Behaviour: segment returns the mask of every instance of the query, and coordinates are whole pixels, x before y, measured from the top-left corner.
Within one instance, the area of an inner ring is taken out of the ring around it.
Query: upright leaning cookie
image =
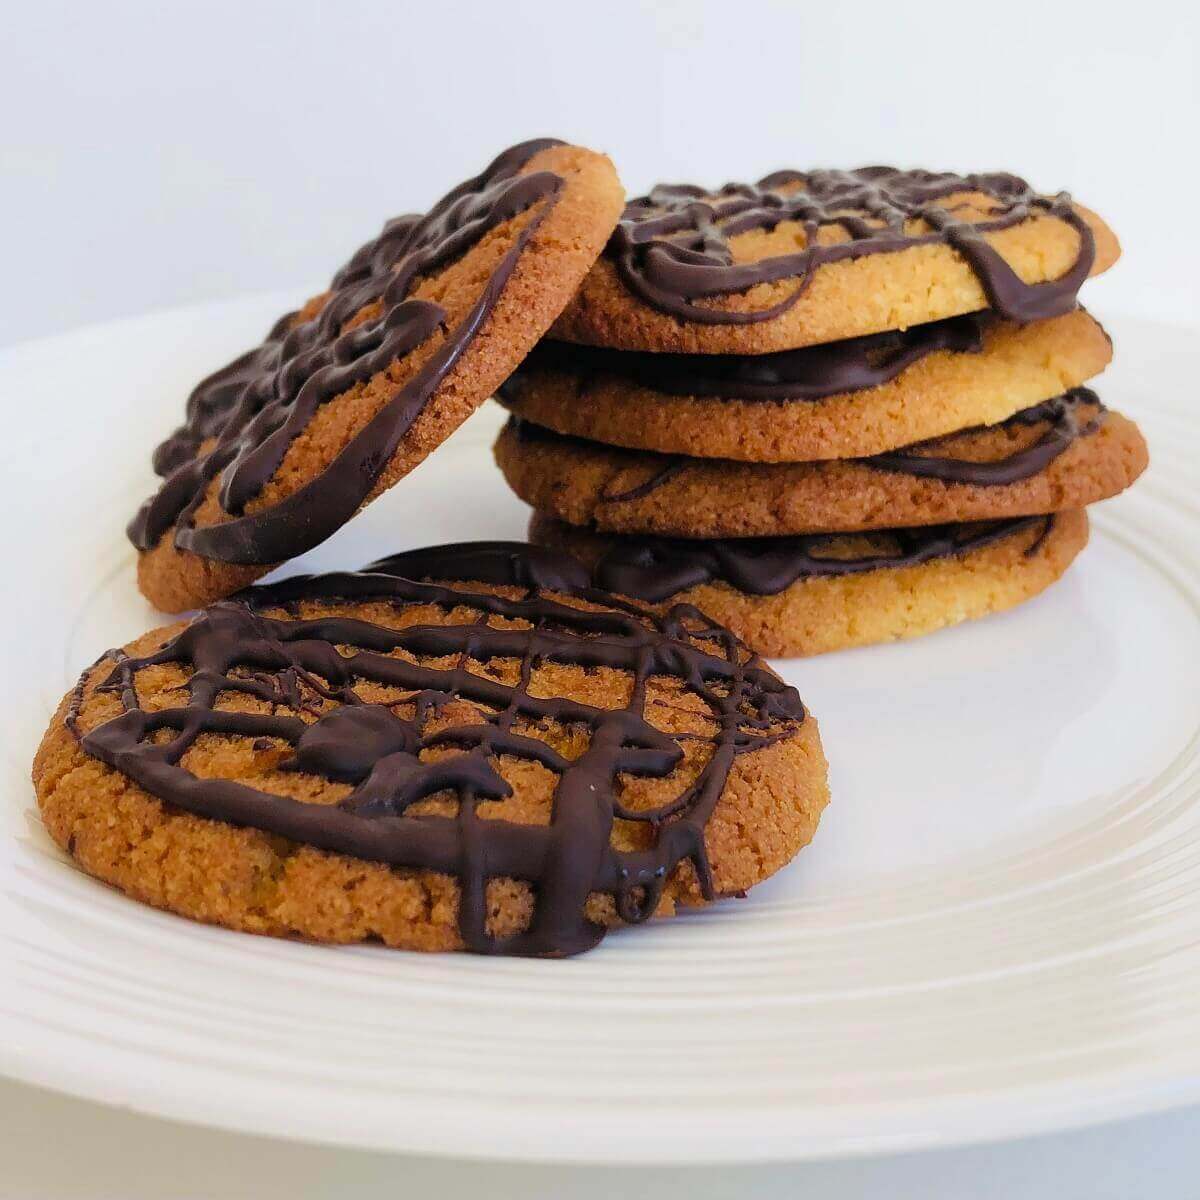
[[[442,199],[427,214],[394,219],[335,276],[328,291],[279,321],[264,343],[200,384],[189,399],[186,424],[157,449],[154,464],[163,484],[133,519],[128,532],[139,551],[139,585],[153,603],[169,612],[192,608],[238,590],[283,561],[312,548],[425,458],[506,378],[558,315],[603,247],[620,214],[623,194],[610,160],[587,150],[544,139],[514,147]]]
[[[1082,281],[1112,265],[1120,253],[1115,237],[1099,218],[1064,195],[1039,195],[1023,179],[1000,173],[962,175],[877,167],[850,171],[779,171],[753,184],[730,184],[716,190],[688,185],[661,186],[629,203],[606,251],[552,330],[553,338],[623,350],[754,355],[787,350],[931,322],[987,308],[1018,325],[1059,315],[1072,309]]]
[[[376,939],[401,948],[556,956],[587,950],[610,928],[739,892],[781,868],[811,838],[827,799],[826,768],[816,725],[796,693],[729,633],[689,608],[653,613],[589,588],[585,569],[568,557],[524,546],[475,544],[402,555],[361,573],[298,578],[248,591],[102,657],[63,701],[36,756],[32,777],[51,836],[87,871],[146,903],[235,929],[338,943]]]

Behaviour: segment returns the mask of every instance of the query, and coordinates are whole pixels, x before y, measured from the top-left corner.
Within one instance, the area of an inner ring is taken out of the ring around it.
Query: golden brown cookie
[[[501,543],[444,547],[397,557],[356,574],[302,577],[244,593],[105,655],[64,699],[38,751],[32,774],[44,820],[54,839],[88,872],[147,904],[237,930],[334,942],[378,940],[397,948],[558,956],[589,949],[608,928],[742,891],[781,868],[811,838],[827,799],[826,768],[817,727],[795,692],[730,634],[693,610],[659,615],[591,589],[579,562],[524,545]],[[454,583],[414,582],[426,574]]]
[[[1020,327],[979,313],[827,345],[758,356],[648,354],[543,341],[500,390],[509,410],[539,425],[560,432],[623,447],[756,462],[794,462],[869,456],[971,426],[996,423],[1029,406],[1081,384],[1104,369],[1111,359],[1111,344],[1099,324],[1081,309]]]
[[[803,656],[913,637],[1012,607],[1038,594],[1060,577],[1088,540],[1088,520],[1083,510],[1071,510],[1050,516],[869,534],[695,542],[599,535],[535,513],[529,535],[535,544],[575,555],[612,589],[665,609],[688,603],[736,632],[753,650],[772,656]]]
[[[139,585],[153,603],[169,612],[192,608],[233,592],[282,562],[316,545],[425,458],[504,380],[554,320],[596,257],[619,216],[623,191],[607,157],[546,139],[513,147],[423,215],[393,220],[336,275],[328,291],[278,323],[265,342],[199,385],[188,401],[187,423],[155,452],[155,466],[164,482],[130,524],[130,536],[139,550]]]
[[[532,507],[567,522],[608,532],[699,538],[770,537],[817,532],[870,530],[1022,516],[1081,507],[1117,494],[1132,483],[1147,465],[1147,447],[1136,425],[1118,413],[1106,411],[1093,391],[1081,388],[1018,413],[999,425],[966,431],[872,458],[808,463],[752,464],[623,450],[549,432],[512,418],[496,442],[495,457],[512,489]]]
[[[997,173],[965,175],[868,167],[857,171],[778,172],[754,184],[730,184],[717,191],[685,185],[662,186],[629,203],[603,258],[597,262],[551,332],[556,339],[621,349],[682,353],[762,354],[907,327],[986,308],[1020,324],[1068,312],[1084,279],[1110,267],[1120,254],[1116,238],[1099,217],[1063,196],[1041,196],[1015,176]]]

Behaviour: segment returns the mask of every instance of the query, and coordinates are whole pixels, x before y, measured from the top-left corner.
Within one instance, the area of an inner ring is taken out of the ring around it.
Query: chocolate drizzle
[[[587,572],[570,557],[513,543],[475,543],[396,555],[366,572],[295,578],[248,591],[206,609],[161,649],[137,658],[111,651],[112,670],[96,689],[120,697],[122,713],[84,731],[85,673],[66,719],[85,750],[164,801],[204,818],[244,825],[322,849],[401,867],[453,874],[460,882],[459,927],[467,948],[484,953],[566,956],[594,946],[604,931],[584,914],[589,893],[609,893],[625,922],[640,922],[652,914],[675,867],[690,861],[706,898],[715,894],[703,836],[735,758],[792,735],[806,716],[800,698],[727,632],[685,605],[658,617],[584,586]],[[234,780],[198,777],[182,764],[186,752],[208,733],[290,747],[279,767],[354,786],[337,804],[306,803]],[[477,805],[512,793],[496,764],[506,756],[540,764],[559,775],[549,825],[527,825],[480,815]],[[624,707],[601,708],[547,691],[538,673],[545,662],[628,672],[631,693]],[[404,629],[343,615],[299,616],[294,606],[312,601],[390,603],[398,613],[417,605],[477,611],[473,623],[409,624]],[[703,701],[715,726],[712,735],[663,733],[649,722],[648,680],[669,676]],[[532,883],[536,906],[528,929],[502,940],[487,930],[487,883],[498,876]],[[683,759],[683,743],[700,739],[712,747],[694,779],[652,810],[626,807],[621,778],[669,778]],[[144,708],[138,693],[138,672],[159,664],[177,664],[189,673],[178,707]],[[586,730],[587,745],[577,757],[567,759],[536,733],[549,723]],[[413,581],[398,572],[526,588],[521,598]],[[611,845],[613,823],[636,822],[653,834],[646,849],[618,850]],[[456,700],[474,706],[477,721],[429,730],[430,719]],[[456,816],[412,815],[408,809],[422,799],[448,794],[457,800]],[[355,689],[363,684],[383,685],[407,693],[395,703],[367,702]],[[604,611],[580,609],[541,589],[565,584]],[[220,708],[221,697],[240,695],[268,702],[269,713]],[[499,659],[519,662],[515,683],[503,683],[488,667]],[[422,665],[448,657],[454,665]]]
[[[963,555],[1040,525],[1042,531],[1024,553],[1031,556],[1040,548],[1053,525],[1053,514],[1001,520],[876,531],[861,535],[814,534],[785,537],[693,540],[621,535],[611,537],[591,573],[596,586],[649,603],[661,603],[691,588],[718,581],[750,595],[774,596],[800,580],[837,577],[883,569],[916,566],[935,559]],[[841,557],[820,553],[834,541],[850,536],[889,541],[893,547],[862,555]]]
[[[862,460],[867,465],[882,470],[936,479],[950,483],[989,487],[1010,485],[1033,476],[1044,470],[1078,438],[1093,433],[1100,427],[1105,409],[1095,392],[1085,387],[1076,387],[1061,395],[1014,414],[999,428],[1046,423],[1049,428],[1030,446],[996,461],[977,461],[917,453],[931,443],[922,443],[895,452],[876,455]],[[1081,415],[1081,409],[1092,413],[1085,422]]]
[[[231,563],[269,564],[295,556],[328,537],[358,510],[429,398],[461,358],[490,313],[525,246],[556,201],[563,181],[552,172],[519,173],[538,152],[561,143],[545,138],[511,148],[477,176],[454,189],[423,217],[405,216],[388,223],[378,237],[362,247],[336,276],[318,314],[301,322],[294,313],[279,322],[261,345],[200,384],[189,398],[186,423],[155,451],[154,466],[165,478],[157,494],[143,505],[127,530],[137,549],[150,550],[173,525],[175,547]],[[323,404],[374,377],[397,361],[427,345],[439,332],[443,338],[412,377],[343,448],[324,471],[279,502],[247,516],[246,509],[276,473],[288,449]],[[446,328],[446,311],[436,303],[410,297],[418,281],[463,255],[494,228],[541,203],[541,208],[525,225],[468,314],[453,328]],[[219,477],[218,501],[231,520],[198,526],[194,518],[214,479]]]
[[[759,401],[812,401],[882,385],[933,352],[978,353],[982,348],[983,332],[991,319],[987,313],[976,313],[911,327],[904,331],[890,331],[793,350],[760,355],[677,354],[623,351],[551,341],[541,342],[501,390],[506,397],[519,402],[521,375],[539,370],[565,371],[586,381],[594,375],[612,375],[668,395]]]
[[[776,172],[753,184],[728,184],[715,193],[690,185],[664,185],[629,203],[606,251],[624,284],[646,304],[682,320],[705,324],[751,324],[771,320],[793,307],[822,265],[929,244],[945,243],[958,250],[978,278],[992,311],[1022,324],[1068,312],[1095,259],[1093,232],[1063,192],[1053,197],[1037,195],[1022,179],[1003,173],[961,175],[873,166],[853,171]],[[1061,278],[1036,284],[1025,284],[983,235],[1011,227],[1039,214],[1054,216],[1076,229],[1081,241],[1076,261]],[[771,231],[784,221],[801,224],[806,242],[804,250],[735,264],[729,240],[751,231]],[[696,300],[725,296],[780,280],[796,280],[793,289],[780,302],[755,312],[700,305]],[[963,193],[983,194],[991,204],[988,214],[976,223],[956,215],[957,206],[942,203]],[[846,239],[819,245],[819,232],[834,226]]]
[[[605,486],[598,498],[601,503],[618,503],[635,501],[643,499],[681,474],[692,460],[684,456],[679,456],[673,459],[668,459],[664,464],[642,483],[616,492],[611,491],[609,485]]]

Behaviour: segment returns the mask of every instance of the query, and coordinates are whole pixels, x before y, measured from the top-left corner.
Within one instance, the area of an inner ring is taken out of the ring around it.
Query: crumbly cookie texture
[[[745,593],[724,582],[714,581],[687,588],[663,602],[663,607],[681,603],[692,604],[739,635],[753,650],[772,657],[805,656],[915,637],[1011,608],[1035,596],[1059,579],[1088,541],[1088,518],[1081,509],[1056,514],[1048,531],[1041,522],[962,556],[939,558],[913,566],[877,569],[860,574],[797,580],[778,594],[762,596]],[[531,519],[530,540],[539,545],[567,551],[593,567],[618,539],[568,525],[540,513]],[[871,537],[844,536],[829,539],[829,550],[847,555],[874,551]]]
[[[509,409],[543,427],[623,447],[754,462],[793,462],[860,457],[887,451],[974,425],[992,424],[1099,374],[1111,361],[1111,345],[1101,326],[1084,310],[1022,326],[1002,322],[985,332],[980,353],[935,351],[881,386],[813,401],[763,401],[669,395],[613,374],[575,374],[562,370],[523,369],[505,386],[503,401]]]
[[[759,354],[811,345],[924,323],[986,308],[990,303],[976,274],[958,251],[946,244],[927,244],[819,266],[800,299],[776,318],[754,324],[705,324],[681,319],[649,306],[626,288],[610,258],[599,259],[551,331],[553,338],[621,349],[678,352]],[[1038,213],[1013,226],[982,235],[1025,284],[1057,280],[1070,270],[1080,251],[1080,235],[1068,223],[1052,215]],[[729,240],[734,263],[754,262],[795,251],[807,244],[803,224],[785,220],[769,231],[756,230]],[[795,279],[757,284],[742,292],[712,300],[710,307],[745,313],[760,312],[784,301],[795,290]],[[1110,268],[1121,254],[1117,238],[1099,216],[1078,204],[1074,209],[1092,231],[1096,243],[1092,276]],[[945,199],[958,215],[973,221],[986,219],[991,210],[987,196],[963,193]],[[840,228],[824,226],[817,237],[819,244],[846,240]]]
[[[181,915],[243,931],[335,943],[374,941],[412,950],[456,950],[465,947],[459,924],[461,890],[458,876],[370,861],[190,813],[151,794],[125,774],[86,752],[66,721],[73,696],[65,697],[33,762],[33,778],[45,825],[56,842],[88,873],[143,902]],[[778,738],[734,757],[704,838],[716,895],[729,895],[752,886],[787,863],[811,838],[828,798],[825,761],[815,720],[807,714],[801,722],[780,723]],[[282,739],[204,733],[179,762],[195,778],[228,780],[310,805],[336,805],[351,789],[350,784],[300,770],[282,769],[293,749]],[[713,713],[678,677],[654,675],[647,684],[645,718],[657,731],[678,735],[683,757],[667,777],[631,776],[620,783],[620,799],[628,809],[650,809],[700,776],[714,728]],[[512,794],[477,805],[478,817],[540,827],[550,824],[557,774],[535,761],[499,753],[489,760]],[[561,697],[601,708],[619,708],[628,701],[631,676],[625,671],[549,661],[533,667],[529,694]],[[288,614],[305,619],[348,617],[393,629],[471,623],[480,617],[470,606],[321,601],[304,603]],[[487,935],[502,940],[526,929],[537,906],[536,889],[523,880],[493,876],[486,884]],[[157,710],[185,704],[186,670],[175,662],[138,668],[135,684],[142,709]],[[121,696],[98,688],[114,666],[107,660],[88,671],[77,698],[78,732],[83,735],[122,712]],[[307,705],[296,709],[244,692],[222,691],[215,706],[224,711],[316,720],[335,706],[301,687]],[[396,650],[397,656],[452,677],[454,667],[511,686],[520,677],[521,663],[511,659],[435,658]],[[588,750],[585,730],[553,721],[519,721],[514,730],[540,740],[570,761]],[[422,734],[483,723],[489,707],[458,696],[429,710]],[[669,874],[656,915],[703,902],[695,871],[686,859]],[[361,699],[409,720],[415,711],[411,692],[359,680],[354,689]],[[653,837],[648,825],[617,819],[610,840],[616,849],[641,849]],[[150,654],[188,627],[183,622],[148,633],[124,649],[132,657]],[[586,902],[586,915],[602,927],[621,924],[611,894],[593,892]],[[430,795],[405,810],[411,816],[452,816],[456,800],[452,792]],[[469,590],[520,599],[525,589],[471,584]],[[420,750],[421,761],[431,762],[454,752],[444,746]],[[503,629],[529,628],[528,622],[493,616],[491,621]],[[604,609],[570,599],[574,607]]]
[[[601,250],[620,213],[624,194],[609,158],[575,146],[555,146],[535,154],[522,169],[521,175],[550,170],[564,181],[556,201],[524,249],[483,326],[409,428],[365,499],[369,502],[406,475],[453,432],[513,370],[562,309]],[[411,298],[436,302],[447,311],[443,328],[414,351],[360,385],[322,405],[304,431],[289,446],[280,465],[262,491],[246,507],[246,514],[260,513],[285,500],[328,469],[335,458],[442,346],[446,336],[475,306],[494,271],[542,206],[537,205],[494,228],[460,257],[417,283]],[[139,554],[138,579],[141,590],[155,606],[170,613],[195,608],[241,589],[272,569],[272,564],[238,564],[206,558],[173,545],[171,528],[147,551]],[[198,526],[229,520],[218,500],[219,480],[212,483],[194,516]],[[322,310],[324,295],[311,301],[298,317],[309,320]],[[346,323],[348,328],[369,314],[359,313]]]
[[[1119,493],[1141,474],[1148,462],[1147,446],[1136,424],[1116,412],[1099,411],[1095,431],[1081,435],[1039,472],[1014,483],[987,485],[947,481],[881,469],[859,460],[763,464],[662,456],[535,432],[510,420],[494,446],[496,459],[514,492],[534,508],[570,524],[611,532],[694,538],[776,536],[831,531],[855,531],[995,519],[1079,508]],[[1030,448],[1048,429],[1046,421],[1028,425],[1003,425],[949,435],[913,449],[917,455],[985,463],[998,461]]]

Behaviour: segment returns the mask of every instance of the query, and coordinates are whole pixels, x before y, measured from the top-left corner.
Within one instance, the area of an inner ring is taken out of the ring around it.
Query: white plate
[[[1105,399],[1144,420],[1156,462],[1133,492],[1095,513],[1093,544],[1061,585],[1018,611],[911,643],[782,664],[822,723],[835,796],[812,848],[747,900],[608,938],[597,950],[571,962],[540,962],[314,947],[211,929],[144,908],[75,871],[40,829],[27,776],[30,757],[54,703],[88,661],[158,620],[137,594],[122,525],[150,484],[149,447],[177,421],[189,382],[264,331],[283,301],[279,296],[119,322],[0,355],[7,438],[0,448],[0,512],[4,512],[5,771],[0,813],[0,1071],[81,1095],[179,1119],[345,1145],[538,1161],[703,1162],[808,1158],[990,1139],[1087,1123],[1200,1097],[1200,686],[1200,517],[1194,471],[1200,436],[1192,392],[1200,367],[1194,330],[1115,320],[1119,361],[1101,386]],[[293,568],[355,566],[386,551],[437,541],[523,534],[525,515],[488,461],[498,412],[485,410],[406,483]]]

